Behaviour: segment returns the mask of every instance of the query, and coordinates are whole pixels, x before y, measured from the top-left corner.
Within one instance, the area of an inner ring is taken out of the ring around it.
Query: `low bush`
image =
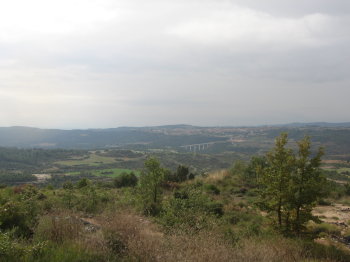
[[[1,206],[0,207],[0,229],[7,230],[14,230],[15,234],[19,236],[29,237],[32,233],[32,228],[34,227],[36,220],[38,211],[34,202],[32,206],[26,201],[22,202],[14,201],[9,201]]]
[[[56,243],[61,243],[65,242],[69,240],[77,239],[81,234],[83,230],[82,222],[72,214],[64,213],[66,214],[60,213],[62,214],[55,214],[43,216],[40,219],[34,235],[35,239],[42,241],[47,240]]]
[[[3,262],[33,261],[41,255],[46,246],[47,242],[38,242],[31,244],[24,244],[12,239],[11,238],[9,233],[4,233],[0,232],[0,261]]]
[[[133,173],[124,173],[119,176],[115,178],[114,179],[113,181],[114,187],[118,188],[125,187],[134,187],[137,185],[138,181],[138,180],[137,176]]]
[[[83,246],[81,246],[76,243],[69,243],[69,242],[62,245],[58,245],[53,243],[50,243],[41,250],[40,255],[34,256],[29,256],[25,259],[21,261],[26,262],[82,262],[94,262],[115,261],[113,260],[106,260],[105,255],[96,253],[90,250],[86,250]]]
[[[326,223],[322,223],[318,224],[312,221],[310,221],[307,225],[306,227],[309,232],[316,236],[317,236],[321,233],[325,233],[331,235],[335,235],[339,236],[341,234],[341,230],[338,226],[331,224]]]
[[[91,181],[90,180],[86,178],[82,178],[81,181],[80,179],[76,185],[76,187],[80,189],[81,188],[88,187],[86,186],[91,185]]]
[[[196,188],[185,188],[182,190],[176,191],[172,197],[164,201],[163,209],[159,218],[159,222],[168,230],[176,229],[177,230],[181,229],[187,231],[198,231],[210,227],[215,217],[222,216],[224,212],[223,209],[223,205],[219,202],[212,201],[209,197],[200,190]]]
[[[0,232],[0,261],[16,261],[21,258],[24,254],[24,250],[19,244],[14,241],[11,240],[9,234]]]
[[[207,191],[206,192],[216,195],[219,195],[220,193],[220,189],[216,186],[213,184],[207,184],[203,186],[205,187],[203,188]]]

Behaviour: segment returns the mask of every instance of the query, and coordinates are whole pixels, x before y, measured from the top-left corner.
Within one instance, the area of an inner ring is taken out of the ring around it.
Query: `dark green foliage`
[[[258,181],[259,171],[267,167],[267,161],[265,156],[253,156],[250,161],[248,165],[244,171],[243,176],[244,183],[252,187],[254,187],[258,186]]]
[[[82,211],[88,213],[96,213],[104,209],[110,200],[111,198],[109,192],[105,187],[102,188],[88,181],[87,186],[84,181],[84,186],[80,187],[72,187],[70,182],[66,183],[64,188],[60,192],[60,198],[59,198],[61,205],[65,207],[74,211]]]
[[[0,183],[6,184],[9,185],[13,185],[20,182],[22,183],[25,182],[32,182],[37,180],[37,178],[31,174],[25,173],[16,173],[8,171],[0,171]]]
[[[7,262],[36,261],[43,253],[46,246],[46,242],[39,242],[28,244],[22,243],[11,237],[9,233],[4,233],[0,232],[0,262]]]
[[[349,196],[350,196],[350,183],[348,183],[344,185],[345,190],[345,194]]]
[[[77,183],[76,187],[77,185],[77,188],[81,188],[86,187],[91,183],[87,178],[83,178]]]
[[[244,178],[247,167],[246,163],[243,161],[237,160],[239,161],[235,161],[233,166],[230,170],[231,175],[239,178],[242,179]]]
[[[275,148],[266,155],[267,162],[266,166],[261,168],[259,181],[262,185],[260,193],[261,199],[260,206],[276,218],[274,220],[280,229],[286,232],[293,230],[298,233],[302,230],[305,223],[312,218],[311,212],[312,208],[326,193],[325,187],[327,182],[320,169],[321,157],[323,153],[322,149],[319,149],[315,156],[311,158],[311,143],[308,137],[298,142],[298,151],[295,155],[292,150],[285,147],[288,141],[287,134],[282,134],[276,140]]]
[[[54,190],[54,189],[53,185],[49,184],[46,186],[47,191],[48,190]]]
[[[119,255],[117,256],[125,255],[127,251],[127,246],[124,242],[122,237],[117,232],[113,232],[107,231],[105,232],[104,233],[104,237],[110,250],[115,254],[113,255]]]
[[[207,212],[210,214],[212,214],[218,217],[220,217],[224,214],[223,205],[223,204],[219,202],[209,201],[207,204]]]
[[[24,251],[20,245],[11,239],[8,233],[4,233],[0,232],[0,261],[18,261],[21,257],[23,255]]]
[[[65,243],[61,245],[49,243],[41,249],[39,254],[35,256],[30,256],[24,257],[23,262],[65,262],[104,262],[106,258],[99,254],[94,254],[92,250],[87,250],[77,244]]]
[[[220,193],[220,189],[216,186],[213,184],[208,184],[204,185],[205,190],[209,193],[217,195],[221,194]]]
[[[167,172],[165,175],[165,180],[171,182],[183,182],[189,179],[191,174],[191,178],[192,180],[194,178],[194,174],[190,173],[192,174],[189,173],[189,168],[185,166],[181,165],[180,164],[177,168],[175,173]]]
[[[132,150],[122,150],[124,149],[115,150],[109,149],[102,155],[106,156],[122,158],[138,158],[143,156],[143,153],[134,151]]]
[[[350,182],[350,178],[347,174],[343,173],[340,173],[335,170],[323,170],[323,171],[327,178],[332,179],[330,180],[335,180],[347,182]]]
[[[70,181],[68,181],[63,184],[64,193],[62,199],[64,203],[67,207],[67,208],[71,209],[72,207],[73,202],[76,198],[73,192],[74,186],[72,182]]]
[[[176,172],[176,176],[175,174],[177,181],[175,182],[182,182],[188,179],[189,169],[188,167],[181,165],[179,165]]]
[[[68,190],[72,190],[74,187],[72,182],[71,181],[67,181],[63,184],[62,188],[63,186],[63,189]]]
[[[346,188],[338,183],[331,180],[328,180],[327,184],[324,185],[323,190],[327,195],[330,199],[337,200],[344,196]]]
[[[28,149],[6,148],[0,147],[0,166],[5,169],[9,170],[14,169],[36,169],[40,166],[46,166],[48,163],[60,160],[61,159],[65,159],[69,157],[75,155],[79,155],[83,152],[76,150],[66,150],[56,149],[52,150],[35,148],[37,149]]]
[[[325,233],[328,235],[334,235],[338,236],[341,235],[341,228],[335,225],[326,223],[320,223],[318,224],[314,222],[310,221],[310,222],[307,226],[307,230],[316,237],[319,237],[320,233]]]
[[[114,177],[113,183],[114,187],[118,188],[123,187],[134,187],[137,185],[138,181],[138,180],[137,176],[133,173],[124,173],[119,176],[115,178]]]
[[[224,212],[222,203],[213,201],[202,191],[200,187],[191,186],[175,192],[172,198],[168,199],[164,204],[163,210],[159,219],[160,223],[168,230],[174,230],[197,231],[210,227],[211,223],[210,221],[215,217],[221,217]]]
[[[8,191],[5,196],[6,191],[1,192],[3,193],[0,205],[0,229],[5,230],[13,230],[14,234],[20,236],[28,237],[32,235],[32,230],[35,224],[39,213],[39,209],[38,205],[40,200],[39,194],[36,188],[32,186],[21,186],[13,189],[13,192]]]
[[[162,199],[161,198],[162,193],[161,186],[164,181],[165,169],[161,167],[159,161],[155,158],[150,158],[146,160],[144,169],[141,174],[140,179],[140,192],[141,202],[143,206],[144,213],[150,215],[155,215],[159,213]]]
[[[289,200],[292,209],[295,214],[295,219],[292,218],[293,228],[299,233],[305,223],[312,218],[311,210],[316,204],[318,200],[326,196],[326,192],[323,187],[328,183],[326,179],[323,175],[320,168],[321,162],[321,158],[323,155],[323,149],[319,149],[315,156],[311,157],[311,143],[309,137],[305,137],[304,139],[298,142],[298,152],[295,159],[295,165],[296,169],[292,176],[292,186],[291,193]]]
[[[76,198],[76,202],[73,206],[78,210],[83,211],[87,213],[95,213],[103,206],[101,206],[103,199],[102,195],[98,193],[94,185],[89,185],[91,186],[86,186],[82,188]]]

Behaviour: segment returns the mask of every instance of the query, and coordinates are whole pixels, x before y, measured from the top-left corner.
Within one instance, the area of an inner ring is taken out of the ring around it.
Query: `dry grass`
[[[164,234],[158,226],[149,219],[127,210],[113,212],[90,219],[77,218],[72,214],[64,213],[47,215],[41,219],[38,227],[37,234],[46,240],[50,240],[58,243],[66,241],[73,241],[83,248],[104,256],[107,261],[187,261],[218,261],[223,262],[227,261],[240,262],[278,262],[283,261],[287,262],[300,261],[332,261],[331,259],[325,260],[310,259],[311,253],[306,249],[299,242],[281,237],[242,239],[235,246],[224,239],[216,230],[206,231],[191,235],[179,232],[170,235]],[[101,229],[93,232],[86,232],[80,222],[85,220]]]
[[[56,213],[44,216],[41,217],[38,224],[35,235],[36,238],[42,240],[49,240],[56,243],[62,243],[68,240],[72,240],[77,239],[83,234],[83,226],[80,220],[73,214],[67,212],[61,213]]]
[[[214,183],[218,181],[221,181],[226,177],[230,175],[228,170],[221,170],[219,171],[218,171],[211,173],[206,177],[202,179],[203,182],[208,183]]]
[[[156,225],[149,220],[136,214],[123,212],[111,215],[106,220],[106,216],[100,217],[100,222],[105,232],[113,233],[120,242],[123,249],[116,256],[124,253],[127,261],[210,261],[269,262],[278,262],[283,261],[287,262],[298,261],[321,261],[319,260],[307,260],[310,254],[301,246],[297,242],[280,237],[268,239],[262,239],[256,238],[241,240],[235,247],[226,241],[214,231],[207,232],[203,232],[193,235],[179,233],[170,235],[163,234]],[[105,248],[105,243],[99,235],[99,240],[92,243],[99,243],[100,248]]]
[[[348,205],[339,204],[335,204],[331,206],[318,206],[313,210],[312,214],[315,216],[323,217],[322,218],[323,221],[329,223],[339,222],[346,223],[350,220],[350,212],[347,210],[350,210],[350,206]]]

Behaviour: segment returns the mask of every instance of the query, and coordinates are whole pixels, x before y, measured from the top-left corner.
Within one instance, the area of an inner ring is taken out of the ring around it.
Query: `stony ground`
[[[350,221],[350,206],[345,205],[341,204],[333,204],[335,205],[327,206],[319,206],[314,209],[313,214],[321,218],[321,220],[325,222],[330,223],[341,225],[343,224],[347,226],[349,221]]]

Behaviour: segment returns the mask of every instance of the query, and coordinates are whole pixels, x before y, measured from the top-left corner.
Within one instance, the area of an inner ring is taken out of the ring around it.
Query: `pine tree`
[[[312,218],[312,214],[311,213],[312,209],[318,200],[325,195],[325,185],[327,182],[326,178],[322,175],[320,167],[321,163],[321,158],[323,154],[323,149],[319,148],[315,156],[311,158],[311,143],[309,137],[305,137],[304,139],[298,142],[298,152],[295,161],[295,170],[292,177],[292,193],[290,201],[292,205],[294,218],[294,230],[299,234],[303,224]]]
[[[291,150],[286,148],[286,145],[288,141],[287,134],[283,132],[276,140],[274,149],[266,154],[267,167],[262,170],[262,174],[260,177],[260,182],[263,186],[261,190],[261,207],[270,213],[275,214],[277,222],[279,228],[282,229],[283,219],[284,217],[288,224],[289,215],[286,211],[287,201],[291,186],[291,177],[293,168],[294,160],[293,154]]]
[[[144,169],[141,174],[140,179],[140,185],[141,199],[143,204],[144,212],[149,215],[153,215],[157,214],[160,208],[161,200],[161,185],[164,181],[165,174],[165,170],[161,167],[159,161],[155,158],[150,158],[145,161],[144,165]]]
[[[295,155],[292,150],[287,148],[288,138],[286,133],[282,133],[276,140],[275,148],[266,155],[267,167],[261,168],[259,177],[260,189],[260,206],[275,218],[274,220],[278,225],[279,229],[285,232],[289,232],[293,229],[298,235],[301,231],[303,226],[308,220],[312,219],[311,210],[319,199],[325,196],[327,181],[320,169],[321,159],[323,152],[322,148],[319,148],[315,156],[312,157],[310,137],[306,137],[298,142],[298,151]]]

